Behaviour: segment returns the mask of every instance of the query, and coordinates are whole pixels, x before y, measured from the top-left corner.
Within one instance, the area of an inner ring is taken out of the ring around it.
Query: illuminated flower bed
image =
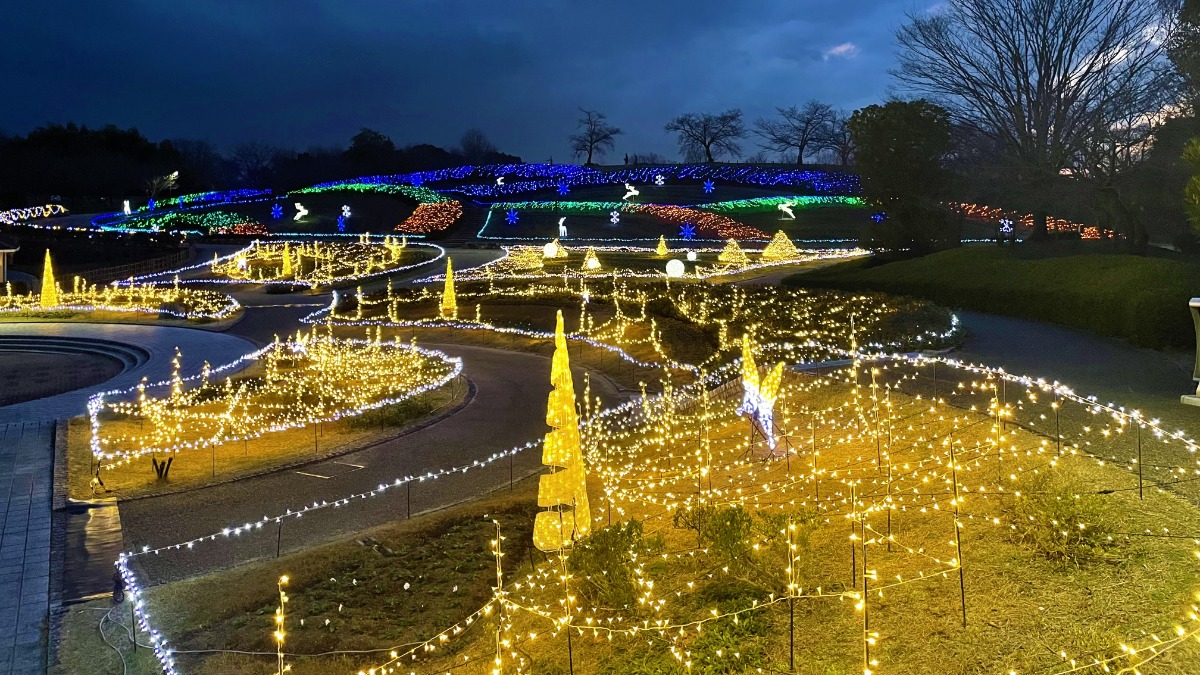
[[[675,242],[665,255],[658,253],[656,248],[633,246],[583,246],[575,247],[554,243],[556,254],[552,259],[545,255],[547,245],[537,246],[520,245],[505,247],[506,255],[488,264],[460,271],[460,278],[466,280],[511,279],[577,278],[594,276],[601,273],[626,278],[660,279],[668,276],[695,280],[750,272],[773,266],[802,264],[825,260],[845,259],[868,255],[867,251],[855,248],[841,249],[796,249],[792,244],[791,253],[783,243],[760,250],[742,249],[733,239],[720,248],[701,246],[686,246],[687,242]],[[594,251],[599,267],[589,269],[584,266],[589,250]],[[744,253],[735,259],[721,255],[732,247]],[[421,280],[422,282],[441,281],[443,277],[436,275]]]
[[[201,212],[175,211],[156,212],[150,211],[129,216],[112,225],[104,225],[103,229],[127,231],[185,233],[203,234],[265,233],[266,228],[249,216],[238,213],[219,210]]]
[[[372,239],[362,234],[356,243],[280,240],[266,242],[256,241],[246,248],[224,256],[216,256],[210,261],[163,272],[136,277],[132,282],[158,285],[179,283],[190,284],[240,284],[249,283],[269,285],[316,287],[357,281],[417,268],[440,260],[444,255],[444,249],[437,245],[409,243],[404,237],[387,236],[381,239]],[[181,283],[174,280],[181,275],[191,275]],[[211,276],[194,276],[206,272]]]
[[[461,371],[461,362],[434,351],[392,341],[339,339],[313,334],[277,342],[234,362],[186,379],[179,377],[177,353],[175,374],[170,380],[119,392],[108,392],[94,396],[89,402],[92,453],[100,465],[109,467],[147,456],[155,456],[155,468],[167,459],[211,446],[358,415],[366,411],[388,406],[446,384]],[[249,368],[249,376],[219,380],[212,376],[233,369]]]
[[[408,185],[371,182],[338,182],[314,186],[295,191],[290,194],[318,194],[344,191],[371,194],[380,194],[403,197],[418,202],[415,212],[395,227],[396,231],[412,234],[425,234],[440,231],[448,228],[462,216],[462,206],[460,202],[448,198],[432,190],[423,187]]]
[[[1034,221],[1034,215],[1005,210],[1000,208],[968,203],[960,203],[951,205],[968,218],[992,224],[998,225],[1004,220],[1019,224],[1027,230],[1033,229]],[[1078,232],[1082,239],[1098,240],[1104,237],[1112,237],[1115,233],[1093,226],[1089,226],[1064,219],[1047,217],[1047,231],[1052,232]]]
[[[4,295],[0,297],[0,316],[60,316],[64,314],[114,312],[193,320],[218,320],[228,318],[242,307],[235,299],[226,294],[213,291],[184,288],[175,283],[164,286],[141,284],[99,287],[87,284],[85,280],[75,276],[72,290],[66,293],[56,285],[51,274],[49,283],[56,288],[53,294],[12,294],[10,285],[6,285]]]
[[[396,226],[395,231],[413,234],[425,234],[445,230],[460,218],[462,214],[462,206],[460,202],[451,200],[437,203],[422,203],[417,206],[413,214]]]
[[[501,308],[548,303],[562,308],[573,320],[574,329],[567,338],[608,350],[634,365],[694,373],[720,367],[740,355],[742,332],[752,329],[764,343],[763,351],[773,358],[795,362],[827,358],[827,345],[847,349],[854,343],[874,349],[928,350],[950,347],[961,337],[956,316],[927,302],[875,294],[855,294],[767,286],[741,287],[703,282],[689,283],[637,282],[605,275],[571,279],[568,284],[551,276],[539,282],[491,280],[466,283],[462,272],[457,272],[453,298],[458,314],[451,318],[438,308],[445,305],[445,291],[403,289],[379,294],[346,296],[343,303],[315,313],[304,321],[349,326],[446,327],[547,340],[552,334],[509,319],[491,319]],[[688,361],[680,358],[678,353],[704,354],[693,345],[680,349],[679,338],[690,342],[711,340],[712,346],[703,357]],[[695,329],[674,338],[664,337],[663,326],[669,320]]]

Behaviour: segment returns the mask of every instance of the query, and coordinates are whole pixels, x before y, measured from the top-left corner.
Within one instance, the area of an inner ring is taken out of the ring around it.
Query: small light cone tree
[[[762,253],[762,260],[771,262],[795,259],[799,254],[798,250],[794,244],[781,229],[776,234],[768,245],[764,249]]]
[[[440,306],[441,318],[457,319],[457,308],[451,259],[447,256],[447,263],[444,288]]]
[[[538,506],[549,509],[536,515],[533,537],[535,546],[540,550],[548,552],[569,548],[573,542],[586,537],[590,532],[591,519],[587,490],[587,478],[582,456],[579,422],[561,309],[557,315],[557,321],[551,378],[553,388],[548,399],[546,421],[552,430],[545,436],[542,463],[550,467],[552,472],[539,478]]]
[[[656,249],[656,254],[659,256],[665,256],[669,253],[665,239],[665,235],[660,235]]]
[[[581,268],[584,274],[590,274],[600,272],[602,268],[595,251],[594,247],[589,247],[587,251]]]
[[[40,307],[43,309],[49,309],[59,305],[58,289],[52,266],[50,251],[47,249],[45,257],[40,296]]]
[[[749,263],[748,258],[735,239],[729,238],[724,248],[718,256],[718,262],[734,265],[740,267],[746,267]]]

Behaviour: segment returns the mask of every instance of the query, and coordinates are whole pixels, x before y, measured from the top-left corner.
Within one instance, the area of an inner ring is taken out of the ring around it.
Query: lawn
[[[1186,348],[1194,345],[1194,332],[1187,308],[1188,299],[1200,292],[1200,265],[1193,260],[1166,254],[1141,256],[1113,252],[1084,244],[1069,246],[1023,244],[1013,247],[967,246],[908,260],[875,265],[863,259],[793,276],[784,281],[789,286],[854,290],[872,290],[925,298],[948,306],[1061,324],[1127,340],[1136,345],[1154,348]]]

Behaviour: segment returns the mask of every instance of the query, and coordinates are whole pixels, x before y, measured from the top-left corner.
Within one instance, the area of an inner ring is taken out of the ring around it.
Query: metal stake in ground
[[[962,625],[964,629],[967,625],[967,617],[965,601],[965,580],[961,544],[959,516],[959,484],[957,478],[956,456],[954,449],[954,442],[953,431],[950,435],[950,459],[952,475],[954,502],[953,521],[954,528],[956,552],[960,586],[960,600],[962,611]]]

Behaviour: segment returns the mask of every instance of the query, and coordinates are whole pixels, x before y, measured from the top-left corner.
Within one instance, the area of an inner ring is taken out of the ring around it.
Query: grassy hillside
[[[854,290],[867,289],[922,297],[953,307],[1056,323],[1121,338],[1138,345],[1156,348],[1187,348],[1194,345],[1193,329],[1187,308],[1189,297],[1200,296],[1200,264],[1181,258],[1110,253],[1084,247],[1059,248],[1024,245],[1015,247],[969,246],[919,258],[868,267],[869,261],[850,262],[790,277],[783,283],[791,285]]]

